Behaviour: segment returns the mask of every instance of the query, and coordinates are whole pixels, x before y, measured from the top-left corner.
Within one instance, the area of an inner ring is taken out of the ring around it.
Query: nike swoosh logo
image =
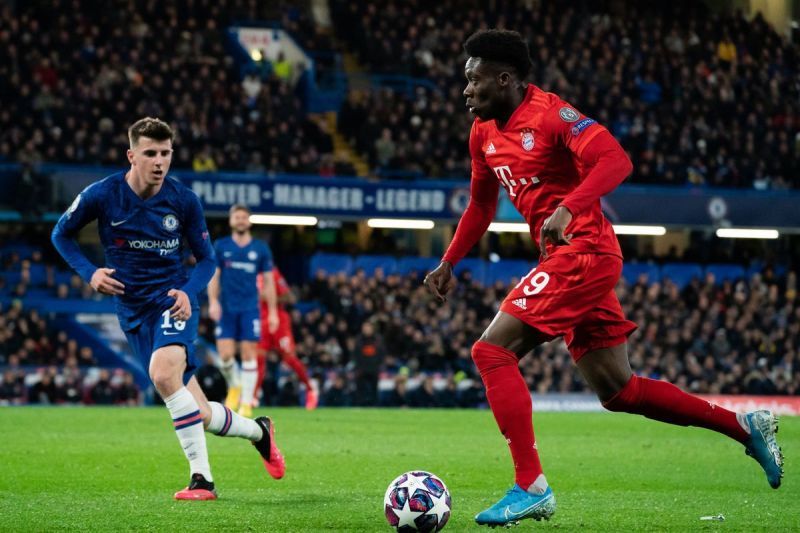
[[[510,510],[510,507],[506,507],[504,512],[504,516],[507,520],[512,519],[518,518],[536,508],[540,505],[547,500],[542,500],[518,512],[514,512]]]
[[[118,226],[126,222],[128,220],[126,219],[125,219],[121,221],[111,221],[111,226],[114,227]]]
[[[176,335],[180,333],[178,332],[166,332],[166,331],[162,333],[165,335]]]

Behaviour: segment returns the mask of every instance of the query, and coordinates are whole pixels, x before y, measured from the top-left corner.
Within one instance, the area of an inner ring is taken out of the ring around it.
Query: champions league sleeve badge
[[[559,110],[559,114],[560,118],[566,122],[576,122],[580,117],[579,113],[575,110],[569,107],[564,106]]]

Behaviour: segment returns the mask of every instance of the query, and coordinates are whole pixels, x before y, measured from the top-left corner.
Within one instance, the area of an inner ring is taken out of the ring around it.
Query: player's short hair
[[[229,216],[233,215],[235,212],[240,211],[245,211],[248,215],[252,215],[251,211],[249,207],[243,204],[235,204],[230,207],[229,212]]]
[[[520,79],[525,79],[532,69],[532,62],[529,52],[528,45],[519,32],[509,30],[490,29],[476,31],[464,42],[464,49],[469,56],[492,62],[500,63],[511,66],[516,72]]]
[[[153,139],[157,141],[164,141],[168,140],[173,141],[175,136],[171,127],[165,122],[157,118],[150,117],[146,117],[136,121],[128,130],[128,135],[131,148],[134,148],[142,137]]]

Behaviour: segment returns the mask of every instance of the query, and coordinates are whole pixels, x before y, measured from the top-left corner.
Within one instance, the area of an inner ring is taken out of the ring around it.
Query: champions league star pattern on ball
[[[387,489],[384,500],[384,511],[389,524],[399,532],[408,532],[415,531],[430,532],[439,531],[444,528],[450,516],[451,504],[450,494],[443,481],[431,473],[423,471],[413,471],[402,474],[390,483]]]

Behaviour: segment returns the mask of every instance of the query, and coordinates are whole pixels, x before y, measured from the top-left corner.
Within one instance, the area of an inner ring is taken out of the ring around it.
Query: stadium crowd
[[[244,78],[226,48],[224,28],[234,20],[282,19],[284,26],[306,36],[305,46],[320,46],[305,11],[284,4],[230,0],[216,2],[118,3],[110,10],[101,2],[83,2],[79,10],[68,1],[3,4],[0,8],[0,98],[5,103],[0,112],[0,162],[62,162],[119,165],[128,146],[126,131],[134,117],[150,115],[166,119],[175,127],[178,136],[173,167],[198,171],[233,170],[303,172],[318,173],[322,154],[329,154],[333,147],[324,122],[307,117],[292,82],[292,64],[283,69],[266,68]]]
[[[503,285],[485,288],[475,283],[466,272],[454,295],[442,306],[432,301],[416,277],[380,276],[368,278],[361,273],[353,277],[321,275],[302,288],[306,298],[317,298],[319,308],[304,314],[293,312],[298,353],[325,383],[322,390],[333,387],[338,402],[341,395],[342,376],[350,376],[347,401],[358,404],[379,402],[389,405],[463,405],[457,384],[464,379],[479,383],[469,350],[494,315],[508,288]],[[617,291],[626,314],[640,326],[630,339],[630,358],[634,371],[649,377],[666,379],[696,393],[795,395],[800,393],[800,368],[797,362],[800,339],[800,305],[798,301],[796,275],[790,271],[786,277],[768,279],[758,273],[750,280],[719,284],[712,278],[696,280],[680,291],[671,281],[653,282],[643,279],[631,286],[621,279]],[[589,391],[576,370],[562,341],[545,344],[520,363],[530,390],[540,393]],[[378,375],[395,376],[395,390],[405,391],[408,378],[432,388],[431,376],[439,376],[444,389],[435,391],[424,401],[418,397],[424,392],[396,394],[392,391],[364,399],[357,378],[365,372],[377,380]],[[360,355],[365,336],[376,338],[371,343],[379,347],[369,359]],[[370,323],[375,330],[366,334],[361,327]],[[470,398],[480,402],[480,396],[468,388]]]
[[[446,305],[435,305],[415,275],[367,276],[361,271],[353,275],[317,276],[294,288],[301,304],[291,311],[298,353],[320,385],[322,404],[333,405],[480,405],[485,398],[469,352],[472,344],[484,330],[508,289],[503,285],[484,287],[471,281],[468,271]],[[733,283],[716,283],[711,279],[697,280],[680,291],[673,283],[642,279],[633,286],[621,280],[617,290],[627,316],[641,327],[631,336],[630,355],[634,370],[650,377],[663,378],[698,393],[800,394],[800,370],[796,362],[800,345],[800,306],[795,273],[766,265],[759,276]],[[55,266],[53,254],[25,243],[42,239],[20,227],[0,240],[0,329],[0,374],[5,367],[23,368],[34,374],[51,372],[47,368],[78,369],[84,377],[95,378],[93,351],[71,339],[45,314],[24,307],[32,299],[103,299],[76,275]],[[588,390],[573,366],[562,341],[543,345],[520,364],[532,392],[571,392]],[[268,403],[295,405],[302,389],[273,353],[264,387]],[[732,251],[697,242],[680,256],[671,251],[668,261],[692,260],[710,262],[765,257],[763,251],[753,257],[748,247]],[[213,345],[214,326],[204,309],[199,334]],[[702,248],[713,255],[704,257],[691,250]]]
[[[37,310],[24,310],[18,301],[6,308],[0,307],[0,405],[85,403],[92,404],[140,405],[141,396],[131,374],[125,371],[97,368],[91,347],[81,345],[64,331],[55,329]]]
[[[760,15],[748,21],[741,13],[722,15],[709,12],[702,2],[563,2],[555,0],[499,0],[495,2],[463,2],[452,0],[432,3],[419,0],[389,2],[379,7],[369,0],[333,0],[331,4],[337,33],[371,71],[428,78],[438,84],[439,92],[420,89],[414,94],[382,92],[369,96],[353,95],[340,116],[340,123],[376,166],[435,176],[468,176],[466,141],[470,118],[463,111],[463,67],[466,57],[459,46],[474,29],[496,26],[516,29],[529,39],[534,68],[529,79],[546,90],[552,90],[610,129],[630,154],[634,163],[633,182],[649,183],[711,185],[767,189],[798,188],[800,144],[800,63],[800,49],[777,34]],[[436,149],[447,156],[416,158],[418,151],[430,156]],[[377,109],[377,120],[370,121],[373,109]]]
[[[236,20],[279,20],[309,51],[352,50],[369,72],[413,76],[426,82],[406,90],[352,90],[339,113],[338,128],[368,159],[374,172],[384,177],[467,177],[469,168],[466,140],[471,118],[462,106],[464,56],[460,45],[473,30],[491,25],[516,28],[529,38],[534,68],[530,79],[545,89],[552,90],[610,128],[632,156],[635,166],[632,182],[711,185],[780,189],[799,187],[800,118],[798,48],[778,35],[759,15],[750,21],[739,14],[714,14],[697,2],[572,2],[512,0],[426,3],[414,0],[377,5],[366,0],[331,0],[333,35],[316,26],[306,2],[259,3],[229,0],[217,2],[122,3],[114,9],[72,9],[69,2],[5,4],[0,10],[0,96],[6,104],[0,111],[0,161],[102,163],[117,165],[127,146],[125,127],[138,115],[157,115],[170,121],[179,133],[174,167],[202,171],[230,170],[309,173],[328,176],[353,173],[351,165],[334,158],[331,134],[325,121],[304,113],[304,103],[293,85],[305,66],[278,61],[242,72],[225,48],[225,26]],[[164,29],[150,23],[164,19]]]

